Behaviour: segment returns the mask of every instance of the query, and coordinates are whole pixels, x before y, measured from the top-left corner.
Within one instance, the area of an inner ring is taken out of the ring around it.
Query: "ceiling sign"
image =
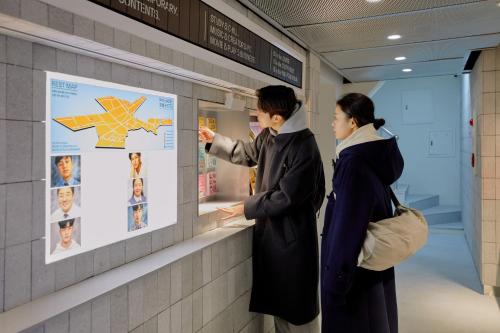
[[[300,88],[302,87],[302,62],[201,1],[196,0],[89,0],[92,2],[98,4],[135,20],[175,36],[266,74]]]

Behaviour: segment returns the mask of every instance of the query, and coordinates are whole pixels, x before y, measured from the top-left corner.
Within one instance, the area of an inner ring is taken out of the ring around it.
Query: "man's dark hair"
[[[360,93],[351,93],[344,95],[341,99],[337,101],[337,104],[344,113],[346,113],[349,118],[353,118],[357,126],[361,127],[370,123],[373,123],[376,130],[385,124],[385,119],[375,119],[374,114],[375,107],[373,101],[368,97]]]
[[[143,205],[141,204],[137,204],[139,205],[135,205],[132,207],[133,211],[141,210],[143,209]]]
[[[73,196],[75,192],[75,188],[74,187],[70,187],[70,188],[71,189]],[[57,190],[57,194],[59,194],[59,193],[62,188],[58,188]]]
[[[71,227],[72,227],[74,223],[74,219],[70,219],[66,220],[60,221],[58,223],[60,229],[62,229],[68,227],[68,223],[70,228]]]
[[[282,85],[271,85],[259,89],[255,92],[258,98],[258,108],[272,117],[275,115],[280,115],[286,120],[290,117],[298,105],[301,106],[302,102],[297,99],[293,89]]]
[[[65,156],[56,156],[55,159],[55,165],[57,166],[58,164],[63,158],[68,157],[72,160],[72,156],[68,155],[63,155]]]
[[[134,154],[138,155],[139,159],[141,157],[141,153],[139,152],[134,152],[130,153],[129,154],[129,160],[133,159],[132,158],[132,155]]]

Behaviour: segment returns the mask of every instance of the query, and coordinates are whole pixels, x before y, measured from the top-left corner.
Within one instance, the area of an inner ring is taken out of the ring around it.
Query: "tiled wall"
[[[0,49],[5,51],[0,57],[0,155],[10,157],[1,159],[0,192],[0,308],[6,311],[25,303],[207,231],[218,226],[214,215],[198,220],[196,213],[196,127],[197,96],[204,94],[220,102],[217,91],[166,77],[137,70],[10,37],[0,36]],[[44,69],[79,75],[138,87],[179,94],[179,163],[178,224],[158,231],[114,244],[48,265],[44,264],[44,180],[44,137],[45,95]],[[173,264],[55,318],[37,328],[50,332],[66,332],[70,328],[93,327],[98,330],[115,332],[157,327],[171,327],[172,331],[195,332],[203,327],[204,331],[219,332],[233,327],[237,331],[250,324],[249,329],[260,325],[264,317],[256,317],[248,312],[248,303],[251,274],[251,229]]]
[[[470,76],[470,111],[476,122],[474,129],[468,131],[463,127],[462,169],[463,183],[464,222],[467,238],[472,251],[474,260],[481,277],[485,294],[492,294],[500,285],[500,47],[496,49],[483,50]],[[470,167],[470,154],[475,150],[477,165],[474,171]],[[463,121],[468,121],[465,113]]]
[[[248,312],[251,281],[251,229],[232,237],[132,282],[49,320],[25,332],[136,332],[208,332],[212,333],[233,332],[270,332],[273,328],[273,323],[270,317],[266,317]]]
[[[216,213],[197,217],[197,108],[199,99],[224,103],[225,92],[116,63],[0,34],[0,263],[0,312],[6,311],[79,282],[216,228],[219,224]],[[179,95],[178,138],[178,224],[48,265],[44,264],[45,199],[44,195],[45,159],[45,75],[46,70],[76,75]],[[266,332],[274,328],[270,317],[248,313],[251,272],[251,228],[183,259],[56,317],[33,328],[34,332],[239,332]],[[267,84],[227,69],[221,64],[214,64],[109,26],[71,13],[37,0],[0,0],[0,13],[139,55],[249,88],[256,88]],[[305,73],[307,80],[306,101],[313,130],[317,114],[314,89],[319,84],[319,59],[312,55]],[[226,1],[255,22],[267,27],[271,33],[299,52],[306,52],[235,1]],[[247,107],[255,107],[255,99],[247,98]]]
[[[0,154],[10,158],[2,158],[2,172],[0,180],[0,205],[2,209],[0,217],[0,236],[1,260],[5,271],[2,292],[4,291],[2,308],[8,310],[29,301],[141,257],[193,236],[193,206],[196,199],[195,184],[189,179],[194,178],[195,158],[193,143],[196,138],[193,99],[193,85],[165,77],[107,62],[10,37],[0,36],[0,49],[6,51],[0,58],[0,85],[3,96],[1,100],[2,110],[0,117]],[[155,232],[124,241],[48,265],[44,265],[44,209],[45,202],[44,183],[41,179],[45,178],[45,124],[41,122],[45,117],[45,79],[44,70],[80,75],[138,87],[179,94],[179,165],[178,224]]]
[[[482,169],[482,206],[482,238],[481,243],[482,281],[485,286],[485,293],[492,293],[491,287],[500,287],[500,264],[499,260],[500,246],[500,46],[499,48],[483,51],[482,56],[482,88],[483,94],[482,117],[480,121],[481,143],[481,156],[484,160],[485,165]]]

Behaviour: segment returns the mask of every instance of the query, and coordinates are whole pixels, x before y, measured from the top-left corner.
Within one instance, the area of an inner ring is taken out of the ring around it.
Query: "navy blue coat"
[[[367,232],[368,223],[377,221],[393,216],[388,186],[397,180],[402,173],[404,162],[394,138],[355,145],[342,150],[336,163],[333,178],[333,191],[328,198],[322,242],[321,265],[322,333],[358,333],[362,332],[379,333],[397,333],[397,311],[394,268],[380,272],[372,271],[357,267],[357,259]]]

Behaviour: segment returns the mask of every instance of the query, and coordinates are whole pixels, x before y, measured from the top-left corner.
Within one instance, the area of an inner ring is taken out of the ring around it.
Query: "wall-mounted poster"
[[[46,161],[46,263],[49,263],[177,223],[177,99],[175,95],[57,73],[47,72]]]

